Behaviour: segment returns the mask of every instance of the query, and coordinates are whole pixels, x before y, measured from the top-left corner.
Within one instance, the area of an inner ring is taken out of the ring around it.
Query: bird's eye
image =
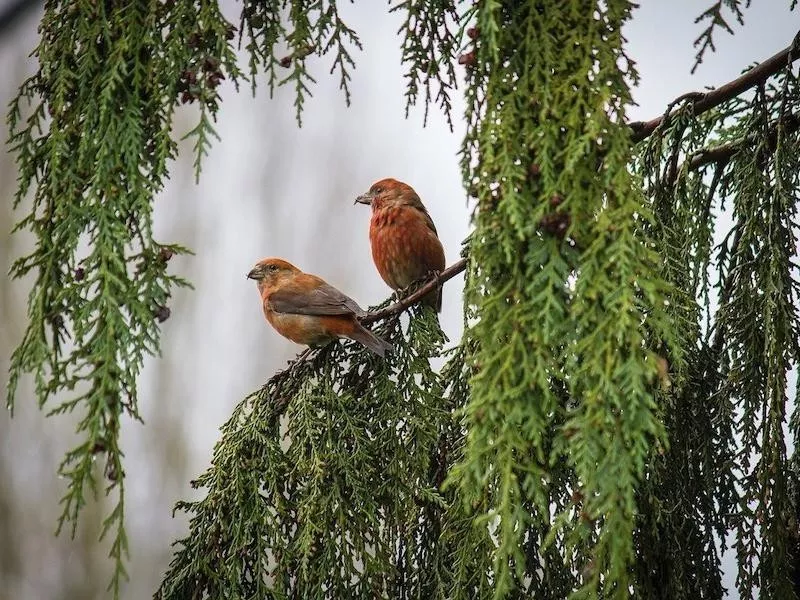
[[[272,272],[274,272],[278,270],[278,265],[272,264],[268,266],[268,270]]]
[[[373,192],[376,194],[379,194],[383,192],[384,190],[384,188],[380,186],[373,188]]]

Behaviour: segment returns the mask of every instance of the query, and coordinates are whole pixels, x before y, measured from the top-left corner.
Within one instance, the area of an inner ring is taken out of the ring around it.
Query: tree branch
[[[737,96],[746,90],[762,82],[799,58],[798,45],[800,45],[800,31],[792,44],[753,68],[739,77],[715,89],[705,93],[684,94],[669,105],[673,106],[685,98],[690,97],[695,116],[707,111]],[[632,137],[633,142],[637,143],[649,137],[671,112],[670,110],[666,114],[648,121],[633,122],[628,125],[633,130]]]
[[[695,170],[712,163],[717,163],[726,161],[745,148],[757,142],[761,136],[748,136],[742,139],[712,148],[701,150],[693,154],[684,168],[691,170]],[[792,133],[800,129],[800,116],[793,114],[786,117],[783,123],[779,122],[770,128],[767,138],[767,144],[770,149],[774,149],[778,136],[778,129],[783,125],[785,133]]]
[[[463,258],[458,261],[426,281],[422,286],[405,298],[381,310],[375,312],[369,313],[359,320],[363,323],[367,324],[390,317],[403,311],[420,300],[430,292],[437,288],[442,284],[465,270],[466,266],[466,259]]]

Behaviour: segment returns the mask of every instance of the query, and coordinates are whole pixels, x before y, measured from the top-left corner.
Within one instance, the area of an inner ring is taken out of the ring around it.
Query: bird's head
[[[359,196],[355,199],[355,203],[359,203],[372,206],[373,211],[404,206],[408,206],[424,210],[424,207],[419,197],[412,187],[407,184],[391,178],[387,178],[376,182],[370,188],[368,192]]]
[[[260,290],[278,287],[285,281],[289,280],[296,274],[300,272],[298,268],[283,259],[273,257],[263,259],[257,262],[253,268],[248,272],[247,277],[256,281]]]

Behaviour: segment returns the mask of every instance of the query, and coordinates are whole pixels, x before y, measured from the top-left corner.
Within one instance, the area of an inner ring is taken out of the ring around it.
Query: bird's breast
[[[378,210],[373,215],[370,226],[370,238],[373,260],[382,278],[393,289],[404,288],[427,275],[429,271],[444,269],[444,254],[441,244],[436,235],[428,226],[423,216],[417,210],[401,208]]]
[[[373,212],[371,219],[371,229],[381,229],[394,225],[401,219],[403,210],[402,208],[384,208]]]

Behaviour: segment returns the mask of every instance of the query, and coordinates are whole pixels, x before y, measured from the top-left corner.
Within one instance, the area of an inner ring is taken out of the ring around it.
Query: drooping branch
[[[692,155],[685,167],[687,170],[695,170],[700,168],[709,164],[723,162],[732,158],[735,154],[757,142],[759,139],[753,136],[749,136],[738,141],[728,143],[712,148],[700,150]],[[782,123],[777,124],[771,128],[767,136],[767,144],[769,148],[774,148],[778,135],[778,128],[782,125],[786,133],[792,133],[796,131],[800,128],[800,116],[793,114],[784,119]]]
[[[708,111],[733,98],[764,81],[800,57],[800,33],[799,31],[792,44],[782,50],[739,77],[715,89],[705,93],[699,93],[691,99],[691,103],[695,115]],[[669,114],[646,121],[641,121],[630,123],[630,127],[633,131],[632,138],[633,142],[637,143],[649,137]]]

